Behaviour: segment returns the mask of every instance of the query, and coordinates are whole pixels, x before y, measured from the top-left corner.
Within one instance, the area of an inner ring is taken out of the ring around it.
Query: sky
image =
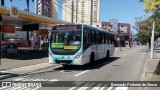
[[[109,22],[111,18],[112,19],[118,19],[118,22],[121,23],[129,23],[131,26],[131,30],[135,32],[133,33],[136,33],[132,27],[132,24],[133,26],[136,20],[135,19],[136,17],[145,16],[147,17],[151,15],[150,13],[148,14],[144,12],[144,7],[143,3],[140,3],[139,0],[101,0],[100,13],[100,21],[105,21]],[[16,6],[20,9],[23,10],[27,7],[26,4],[26,0],[13,0],[12,4],[11,2],[10,4],[10,0],[5,0],[5,6],[10,7],[11,5]],[[30,0],[30,12],[35,12],[35,4],[31,1],[33,0]],[[61,20],[62,18],[62,8],[59,7],[58,12],[58,19]],[[59,0],[61,1],[63,0]]]

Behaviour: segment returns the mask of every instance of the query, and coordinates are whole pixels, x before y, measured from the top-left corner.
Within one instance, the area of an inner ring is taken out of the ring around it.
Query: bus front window
[[[54,30],[51,35],[50,42],[50,47],[53,53],[57,54],[61,54],[60,55],[65,53],[66,54],[68,53],[73,54],[80,49],[81,43],[81,30],[70,30],[72,31],[68,30]]]

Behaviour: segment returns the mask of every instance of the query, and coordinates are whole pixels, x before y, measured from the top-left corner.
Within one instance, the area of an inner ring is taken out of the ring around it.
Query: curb
[[[25,75],[29,73],[31,73],[37,71],[38,71],[52,67],[58,66],[58,64],[43,63],[39,64],[27,66],[17,68],[9,69],[4,71],[0,71],[0,80],[8,78],[15,77],[21,75]]]
[[[13,77],[19,76],[20,75],[8,73],[0,73],[0,80],[1,80]]]

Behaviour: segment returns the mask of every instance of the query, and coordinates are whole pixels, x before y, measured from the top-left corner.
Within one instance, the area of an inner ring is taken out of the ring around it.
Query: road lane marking
[[[84,71],[78,74],[77,74],[73,76],[78,76],[87,72],[91,70],[87,70],[85,71]]]
[[[125,55],[127,54],[122,54]]]
[[[75,86],[69,89],[70,90],[72,90],[84,83],[85,82],[79,82],[81,81],[77,82],[74,82],[74,84],[77,84]]]
[[[104,86],[99,89],[100,90],[104,90],[102,89],[106,88],[107,84],[104,85]]]
[[[77,90],[85,90],[90,87],[82,87]]]
[[[103,84],[101,83],[97,85],[91,90],[99,90]]]
[[[118,87],[114,90],[127,90],[129,88],[127,87]]]
[[[5,89],[9,87],[3,87],[5,86],[1,87],[0,86],[0,90],[7,90]]]
[[[57,79],[50,79],[52,80],[48,80],[51,81],[60,81]]]
[[[68,90],[72,90],[76,88],[77,87],[73,87]]]
[[[14,79],[14,81],[18,81],[26,79],[24,78],[18,78]]]
[[[111,90],[113,87],[109,87],[107,90]]]
[[[87,83],[82,87],[77,90],[84,90],[90,87],[96,83],[91,83],[89,82]]]

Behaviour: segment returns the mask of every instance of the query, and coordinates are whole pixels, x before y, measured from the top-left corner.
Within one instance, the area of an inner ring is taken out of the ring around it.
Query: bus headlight
[[[52,54],[49,54],[49,63],[55,63],[54,58]]]
[[[54,59],[53,56],[54,55],[49,54],[49,59]]]
[[[79,59],[81,55],[82,54],[78,54],[76,57],[76,59]]]

